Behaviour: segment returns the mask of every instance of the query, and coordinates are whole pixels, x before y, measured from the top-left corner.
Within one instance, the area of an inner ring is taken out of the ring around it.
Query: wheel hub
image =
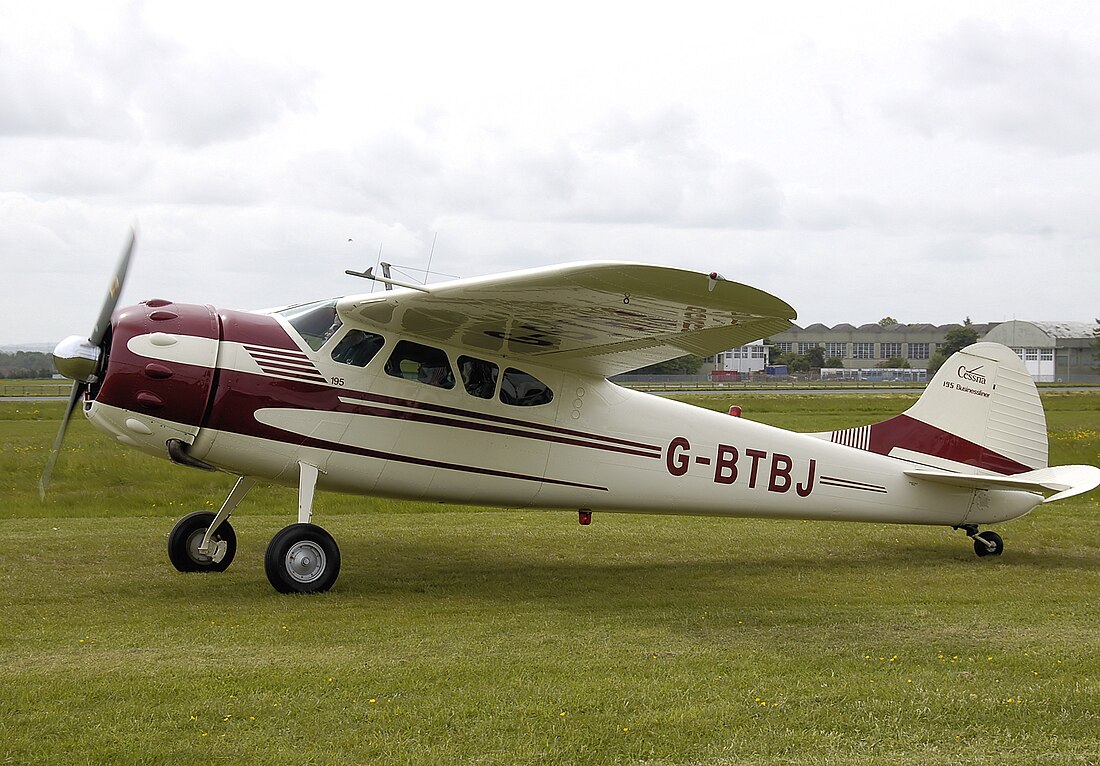
[[[291,546],[287,553],[285,562],[287,572],[297,583],[310,583],[317,579],[324,573],[326,566],[326,556],[321,546],[312,541],[302,541]]]
[[[196,530],[187,538],[186,549],[189,556],[194,562],[201,564],[206,564],[212,561],[211,557],[201,551],[201,546],[205,536],[206,530],[204,527]]]

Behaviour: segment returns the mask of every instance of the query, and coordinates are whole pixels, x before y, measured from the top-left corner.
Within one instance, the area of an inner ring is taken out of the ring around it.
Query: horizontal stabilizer
[[[1043,494],[1052,493],[1044,499],[1044,503],[1060,500],[1090,491],[1100,485],[1100,468],[1086,465],[1066,465],[1039,469],[1007,476],[969,474],[920,468],[909,469],[904,472],[906,476],[938,483],[974,489],[1013,489],[1036,492]]]

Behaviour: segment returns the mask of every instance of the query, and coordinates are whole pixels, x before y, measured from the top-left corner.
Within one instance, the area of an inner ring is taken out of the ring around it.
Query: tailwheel
[[[273,587],[281,593],[315,593],[327,591],[336,581],[340,568],[340,553],[336,542],[325,529],[310,523],[299,523],[290,525],[277,533],[268,545],[265,556],[265,572]]]
[[[221,572],[228,568],[234,558],[237,543],[235,533],[228,521],[222,521],[211,536],[211,544],[208,551],[202,551],[202,544],[209,528],[216,518],[214,512],[200,511],[183,517],[175,524],[168,537],[167,548],[170,561],[177,570],[183,572]]]
[[[980,557],[991,556],[998,556],[1002,554],[1004,549],[1004,543],[1002,537],[998,534],[989,530],[973,535],[975,554]]]

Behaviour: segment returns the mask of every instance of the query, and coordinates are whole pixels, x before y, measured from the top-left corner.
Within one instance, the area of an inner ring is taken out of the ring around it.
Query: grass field
[[[1045,508],[1000,529],[1008,547],[1000,559],[977,559],[963,533],[931,528],[597,514],[591,527],[579,527],[573,514],[431,506],[322,494],[315,518],[335,535],[343,551],[344,568],[334,592],[312,597],[277,596],[262,574],[263,547],[278,529],[294,520],[295,494],[286,488],[256,488],[233,517],[240,544],[234,565],[221,575],[181,575],[170,568],[164,548],[167,532],[178,515],[220,504],[233,479],[172,466],[117,446],[81,421],[75,423],[48,502],[40,505],[35,484],[58,424],[62,404],[0,403],[0,474],[7,500],[0,510],[0,762],[23,764],[742,764],[1100,764],[1100,498],[1096,492]],[[872,422],[903,410],[916,394],[814,396],[738,394],[747,417],[806,431]],[[1100,463],[1100,394],[1046,394],[1053,463]],[[683,397],[724,411],[730,397]]]

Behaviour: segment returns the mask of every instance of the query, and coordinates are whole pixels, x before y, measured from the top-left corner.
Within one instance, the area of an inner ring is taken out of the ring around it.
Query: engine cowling
[[[98,380],[90,391],[89,418],[96,422],[95,410],[112,407],[128,416],[118,423],[119,416],[108,418],[104,426],[124,440],[141,442],[137,446],[156,449],[162,453],[169,438],[176,438],[190,444],[202,427],[213,393],[220,338],[220,323],[217,312],[210,306],[183,304],[157,299],[120,310],[114,317],[108,351]]]

